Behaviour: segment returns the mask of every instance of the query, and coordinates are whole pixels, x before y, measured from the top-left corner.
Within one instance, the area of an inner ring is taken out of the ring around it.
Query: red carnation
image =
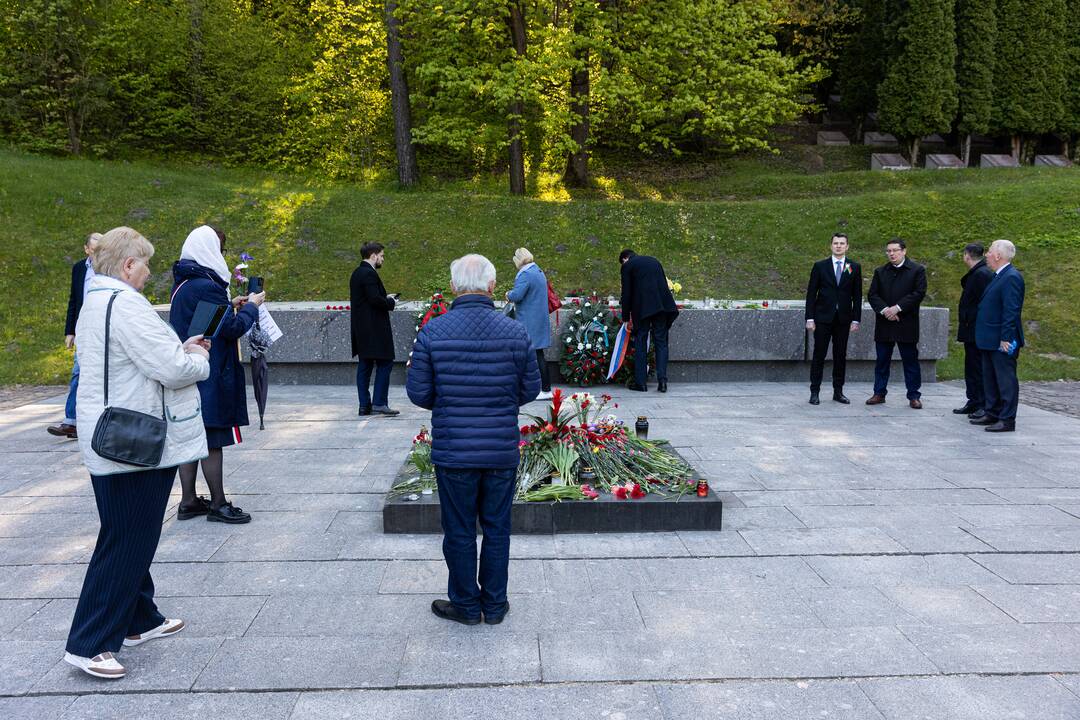
[[[627,499],[627,491],[625,487],[620,486],[616,486],[612,488],[612,493],[616,498],[621,499]]]
[[[645,497],[646,493],[642,490],[639,484],[634,483],[631,489],[630,493],[630,497],[634,499],[639,499]]]

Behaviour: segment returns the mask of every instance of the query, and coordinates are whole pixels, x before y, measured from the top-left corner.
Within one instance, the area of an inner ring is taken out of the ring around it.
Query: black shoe
[[[985,432],[1015,432],[1015,420],[1000,420],[996,423],[985,427]]]
[[[380,406],[374,406],[371,411],[371,415],[372,414],[387,416],[396,416],[400,414],[400,411],[394,410],[386,406],[378,407]]]
[[[998,423],[998,419],[989,415],[984,412],[981,418],[976,419],[972,419],[968,422],[973,425],[990,426]]]
[[[239,508],[233,506],[229,501],[217,508],[210,507],[207,514],[207,521],[228,523],[229,524],[242,524],[250,522],[251,518],[250,514],[246,513]]]
[[[367,416],[372,414],[372,408],[369,406],[359,406],[358,416]]]
[[[484,624],[495,625],[500,624],[508,613],[510,608],[508,600],[502,613],[497,615],[490,615],[485,612],[483,618]]]
[[[626,385],[628,390],[642,392],[647,392],[647,387],[640,385],[635,382],[631,382]]]
[[[811,392],[810,398],[808,403],[814,405],[819,405],[820,403],[819,392]]]
[[[78,438],[76,426],[65,423],[60,423],[62,424],[47,427],[47,432],[52,435],[60,437],[65,437],[71,439],[76,439]]]
[[[833,397],[833,401],[843,404],[850,404],[850,400],[839,391],[834,391]]]
[[[659,380],[657,388],[658,392],[665,393],[667,392],[667,379],[663,380]]]
[[[980,409],[979,407],[973,403],[969,401],[964,406],[952,410],[953,413],[956,414],[970,415]]]
[[[973,412],[968,415],[970,420],[981,420],[987,416],[986,410],[979,408]]]
[[[187,505],[182,504],[178,505],[177,520],[185,520],[208,514],[210,510],[210,504],[208,500],[200,496],[197,496],[194,503]]]
[[[469,617],[465,615],[455,606],[449,600],[436,600],[432,602],[431,609],[434,614],[440,618],[457,622],[466,625],[478,625],[481,621],[481,616]]]

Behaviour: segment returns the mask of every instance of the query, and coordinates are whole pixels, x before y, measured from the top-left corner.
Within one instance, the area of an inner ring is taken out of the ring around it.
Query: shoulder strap
[[[114,301],[121,290],[114,290],[107,305],[105,325],[104,362],[104,407],[109,408],[109,392],[108,388],[109,380],[109,349],[111,322],[111,315]],[[162,412],[162,419],[166,420],[164,386],[161,384]]]
[[[175,299],[176,295],[180,289],[189,280],[184,280],[177,286],[170,298],[170,305]]]

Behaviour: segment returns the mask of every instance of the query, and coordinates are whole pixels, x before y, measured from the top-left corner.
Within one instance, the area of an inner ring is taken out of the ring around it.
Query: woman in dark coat
[[[184,243],[180,261],[173,266],[174,280],[169,322],[180,337],[186,337],[195,309],[201,300],[220,305],[232,305],[210,347],[210,377],[198,384],[209,454],[202,462],[203,474],[211,495],[210,501],[196,495],[197,462],[179,466],[182,494],[177,517],[181,521],[205,514],[208,521],[231,523],[247,523],[251,516],[226,500],[223,488],[223,448],[242,441],[239,428],[248,424],[244,370],[239,358],[238,341],[252,326],[258,317],[258,307],[264,300],[265,292],[229,299],[228,290],[231,275],[223,256],[226,234],[205,224],[193,230]]]

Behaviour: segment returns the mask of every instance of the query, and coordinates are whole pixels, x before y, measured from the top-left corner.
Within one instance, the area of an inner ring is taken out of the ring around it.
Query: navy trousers
[[[359,404],[361,408],[373,407],[388,407],[388,398],[389,382],[393,364],[392,360],[358,358],[357,383]],[[373,369],[375,376],[373,395],[369,394],[369,388]]]
[[[1019,386],[1017,375],[1017,365],[1019,350],[1011,356],[997,350],[987,351],[981,350],[984,385],[984,408],[988,415],[1000,420],[1015,421],[1018,406]]]
[[[973,405],[979,408],[984,408],[984,382],[982,366],[982,353],[974,342],[964,342],[965,352],[965,372],[966,394],[967,400]]]
[[[638,324],[636,320],[633,331],[635,382],[642,387],[646,386],[648,365],[648,347],[650,342],[655,353],[656,371],[657,380],[667,380],[668,351],[668,319],[665,314],[661,313],[645,319]]]
[[[450,602],[468,617],[478,618],[482,612],[490,617],[497,617],[506,612],[512,501],[516,482],[516,468],[500,469],[464,469],[435,467],[444,536],[443,551],[449,574],[448,595]],[[476,530],[478,518],[483,535],[478,568]]]
[[[880,342],[875,342],[876,348],[876,357],[874,394],[883,396],[887,395],[887,388],[894,345],[898,346],[903,365],[903,370],[908,400],[921,398],[921,369],[919,364],[917,347],[916,343],[892,342]]]
[[[103,476],[91,476],[100,522],[99,534],[85,577],[66,646],[67,652],[84,657],[93,657],[103,652],[119,652],[125,636],[141,634],[162,624],[165,619],[158,611],[154,601],[154,586],[149,570],[158,545],[164,516],[177,468],[172,467]]]

